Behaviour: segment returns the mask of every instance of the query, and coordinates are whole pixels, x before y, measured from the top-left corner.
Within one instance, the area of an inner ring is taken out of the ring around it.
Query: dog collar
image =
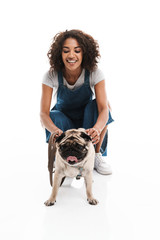
[[[83,168],[81,167],[78,168],[79,172],[79,173],[76,177],[77,181],[78,180],[82,177],[82,174]]]

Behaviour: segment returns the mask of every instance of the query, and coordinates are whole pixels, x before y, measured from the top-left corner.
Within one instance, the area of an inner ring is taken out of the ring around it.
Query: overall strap
[[[85,70],[85,81],[84,79],[85,85],[89,85],[88,86],[90,85],[89,78],[90,72],[87,70]]]
[[[63,85],[63,76],[62,71],[59,71],[58,74],[58,80],[59,86]]]

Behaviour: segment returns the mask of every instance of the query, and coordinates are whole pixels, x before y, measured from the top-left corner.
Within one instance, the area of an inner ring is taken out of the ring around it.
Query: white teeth
[[[77,61],[75,60],[66,60],[70,63],[75,63]]]

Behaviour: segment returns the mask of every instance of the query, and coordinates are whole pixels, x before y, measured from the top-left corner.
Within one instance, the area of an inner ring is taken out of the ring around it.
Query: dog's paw
[[[49,199],[43,203],[47,206],[53,206],[55,204],[56,200],[53,200]]]
[[[99,203],[98,200],[94,199],[95,198],[91,198],[86,200],[90,203],[89,204],[93,205],[97,205]]]

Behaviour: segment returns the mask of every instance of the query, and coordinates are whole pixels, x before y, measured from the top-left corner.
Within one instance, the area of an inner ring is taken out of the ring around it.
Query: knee
[[[63,117],[64,114],[61,112],[57,110],[51,110],[50,113],[50,117],[51,119],[54,123],[58,120],[63,119],[64,115]]]
[[[95,115],[97,118],[98,114],[98,110],[96,100],[95,98],[94,100],[90,101],[86,106],[84,110],[84,116],[90,117],[89,116],[93,118],[94,117],[95,119]]]
[[[86,106],[84,110],[84,113],[88,115],[92,115],[96,113],[98,113],[97,105],[96,100],[96,99],[90,101],[89,102]]]
[[[94,100],[89,101],[85,108],[86,109],[91,109],[97,106],[96,99],[92,99]]]
[[[50,117],[54,124],[63,131],[65,131],[71,128],[74,128],[72,121],[67,117],[64,113],[57,110],[54,110],[50,112]]]
[[[95,98],[94,100],[90,101],[86,106],[84,110],[83,126],[83,127],[87,129],[88,128],[89,128],[93,127],[97,120],[98,116],[98,112],[96,100]]]

